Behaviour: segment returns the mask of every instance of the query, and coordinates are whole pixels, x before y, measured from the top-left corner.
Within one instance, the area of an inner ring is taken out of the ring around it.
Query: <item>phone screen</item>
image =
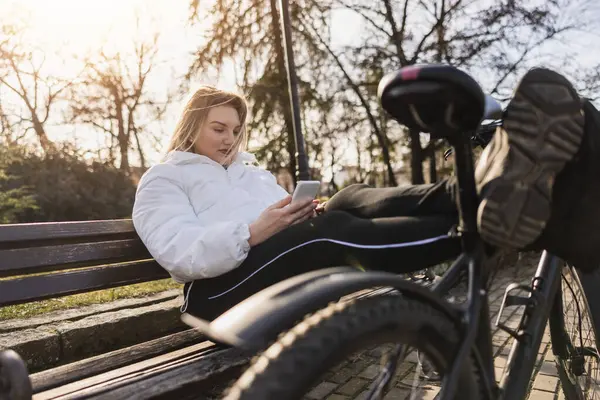
[[[313,199],[317,196],[320,186],[320,181],[299,181],[296,187],[292,196],[292,203],[300,200],[309,198]]]

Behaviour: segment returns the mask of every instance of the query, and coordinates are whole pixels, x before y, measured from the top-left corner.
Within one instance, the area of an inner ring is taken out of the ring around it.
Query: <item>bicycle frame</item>
[[[545,327],[548,320],[561,279],[560,259],[548,253],[544,252],[530,286],[512,285],[507,288],[502,307],[499,312],[499,321],[504,307],[513,305],[524,306],[525,310],[517,330],[512,331],[503,326],[515,339],[508,358],[507,365],[500,384],[496,384],[488,302],[487,284],[490,272],[484,250],[484,244],[477,231],[476,218],[478,203],[474,175],[474,163],[472,149],[469,139],[472,135],[459,135],[452,145],[455,152],[455,167],[458,189],[459,230],[462,240],[463,252],[432,290],[439,294],[447,292],[458,280],[465,270],[468,272],[468,297],[462,313],[463,336],[453,364],[444,378],[440,395],[441,400],[449,400],[454,399],[459,373],[466,358],[473,356],[482,374],[482,384],[489,399],[522,399],[527,391]],[[514,296],[509,293],[515,289],[520,289],[529,292],[527,297]]]
[[[462,236],[463,253],[433,290],[438,293],[447,292],[453,285],[464,270],[468,270],[468,297],[466,309],[463,314],[464,337],[453,364],[442,385],[441,400],[451,400],[454,396],[459,372],[466,357],[474,354],[481,370],[484,374],[483,383],[489,399],[497,398],[520,399],[526,392],[537,355],[542,335],[560,283],[559,258],[544,252],[530,287],[528,287],[529,297],[521,298],[511,296],[508,288],[503,303],[503,308],[510,299],[516,305],[525,306],[525,310],[517,331],[512,333],[515,338],[507,363],[508,367],[500,384],[496,384],[493,360],[493,349],[490,328],[490,320],[486,285],[490,272],[485,259],[483,242],[477,233],[476,216],[478,204],[474,175],[473,155],[470,140],[471,135],[457,135],[454,143],[450,143],[454,149],[459,195],[457,200],[459,213],[459,229]],[[287,0],[281,0],[282,15],[283,41],[286,52],[287,68],[297,150],[301,179],[306,166],[302,136],[299,123],[298,110],[298,100],[291,42],[290,25]],[[447,158],[451,153],[443,155]],[[516,288],[526,289],[518,285]]]

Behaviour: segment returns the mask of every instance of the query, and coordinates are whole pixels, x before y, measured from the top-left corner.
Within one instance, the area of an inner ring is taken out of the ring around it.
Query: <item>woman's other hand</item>
[[[314,215],[317,204],[312,200],[306,200],[300,201],[291,205],[291,195],[277,202],[269,207],[260,215],[258,219],[249,225],[250,234],[249,245],[254,246],[264,241],[275,234],[293,224],[302,222],[310,218]]]
[[[315,200],[317,201],[317,205],[315,209],[316,214],[319,215],[324,213],[325,211],[325,207],[327,203],[327,201],[325,201],[322,203],[319,202],[319,200]]]

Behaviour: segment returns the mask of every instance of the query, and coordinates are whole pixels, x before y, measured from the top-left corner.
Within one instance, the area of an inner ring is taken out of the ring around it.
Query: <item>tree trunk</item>
[[[133,125],[130,129],[130,132],[133,132],[136,143],[138,149],[138,153],[140,158],[140,166],[143,171],[147,170],[146,169],[146,162],[145,157],[141,143],[139,137],[137,129]]]
[[[437,182],[437,171],[436,158],[436,154],[435,147],[432,147],[432,149],[429,155],[430,164],[429,171],[429,177],[430,183],[434,183]]]
[[[425,183],[424,180],[423,168],[422,164],[423,160],[423,150],[420,143],[420,131],[410,129],[409,132],[410,137],[411,157],[411,178],[412,184],[421,184]]]
[[[46,154],[50,151],[55,149],[54,142],[50,141],[46,133],[43,125],[37,116],[35,110],[30,110],[32,115],[33,128],[38,138],[40,145],[42,149]]]
[[[339,191],[339,187],[337,185],[335,181],[335,162],[336,164],[335,155],[335,149],[332,145],[331,164],[330,163],[331,168],[331,175],[330,186],[330,190],[333,190],[333,193],[337,193]]]
[[[126,173],[128,173],[130,168],[129,166],[128,155],[128,150],[127,141],[122,138],[119,138],[120,163],[120,170]]]
[[[120,158],[120,170],[128,174],[130,168],[129,163],[128,157],[129,143],[129,138],[125,130],[125,124],[123,112],[123,106],[124,106],[116,88],[113,88],[113,95],[115,103],[117,128],[118,128],[117,139],[119,148]]]

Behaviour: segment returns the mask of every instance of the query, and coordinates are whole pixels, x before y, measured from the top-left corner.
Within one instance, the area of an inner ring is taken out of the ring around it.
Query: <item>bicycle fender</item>
[[[438,296],[427,289],[410,282],[398,275],[386,272],[372,271],[363,272],[351,267],[335,267],[302,274],[278,283],[255,294],[232,308],[210,323],[186,313],[182,315],[183,322],[199,330],[211,340],[247,350],[255,351],[263,349],[281,333],[291,328],[308,314],[315,312],[327,306],[330,302],[337,301],[344,296],[363,290],[380,287],[391,287],[396,289],[404,296],[427,302],[446,314],[453,320],[460,324],[456,310]]]

